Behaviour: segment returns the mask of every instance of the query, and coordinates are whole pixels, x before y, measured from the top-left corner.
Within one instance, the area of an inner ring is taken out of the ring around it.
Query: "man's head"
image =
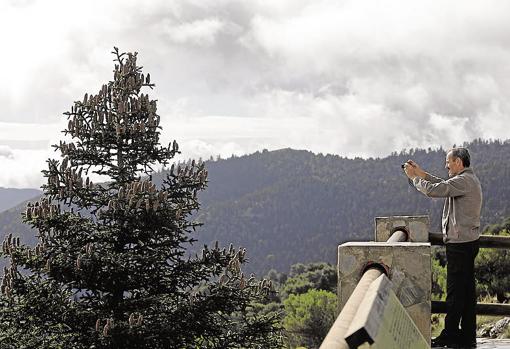
[[[470,155],[468,149],[460,147],[458,148],[452,148],[447,154],[446,159],[446,163],[445,168],[447,168],[449,176],[452,177],[458,174],[465,168],[470,166]]]

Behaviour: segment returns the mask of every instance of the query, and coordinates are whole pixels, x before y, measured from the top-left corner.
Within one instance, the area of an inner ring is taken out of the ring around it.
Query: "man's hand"
[[[425,177],[426,173],[417,163],[412,160],[408,160],[404,165],[404,170],[407,176],[412,180],[416,177],[426,178]]]

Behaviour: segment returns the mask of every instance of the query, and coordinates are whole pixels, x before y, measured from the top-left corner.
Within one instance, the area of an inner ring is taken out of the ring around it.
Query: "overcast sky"
[[[178,140],[185,157],[243,154],[258,150],[288,147],[347,156],[381,156],[410,147],[447,147],[477,138],[507,139],[510,119],[510,1],[460,1],[303,0],[231,1],[227,0],[75,1],[0,0],[0,32],[2,79],[0,87],[0,187],[38,187],[42,181],[40,172],[47,157],[53,156],[49,145],[57,141],[64,126],[62,113],[86,92],[96,92],[102,84],[112,79],[112,47],[117,46],[124,51],[138,51],[140,63],[157,85],[151,96],[159,100],[158,111],[162,118],[164,141]]]

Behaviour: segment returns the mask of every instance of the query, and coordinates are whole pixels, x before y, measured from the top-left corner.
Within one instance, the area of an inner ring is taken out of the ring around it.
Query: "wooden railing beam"
[[[480,235],[480,248],[497,248],[506,249],[510,248],[510,236],[504,236],[484,235]],[[444,245],[442,233],[429,233],[429,242],[433,245]]]
[[[484,315],[505,316],[510,316],[510,304],[485,303],[477,303],[475,307],[475,311],[477,315]],[[446,302],[442,301],[432,301],[432,305],[431,310],[432,313],[446,313],[447,307]]]

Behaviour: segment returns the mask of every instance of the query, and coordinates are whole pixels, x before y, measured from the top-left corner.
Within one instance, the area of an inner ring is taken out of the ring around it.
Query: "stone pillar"
[[[429,217],[425,215],[423,216],[401,216],[379,217],[375,217],[375,241],[382,242],[387,240],[395,230],[399,229],[405,230],[408,234],[411,242],[429,242]]]

